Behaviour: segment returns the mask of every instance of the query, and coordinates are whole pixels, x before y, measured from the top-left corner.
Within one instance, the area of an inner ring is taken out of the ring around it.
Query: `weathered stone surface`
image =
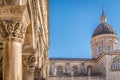
[[[37,66],[41,69],[40,71],[41,75],[39,74],[41,76],[40,79],[43,80],[48,80],[48,58],[49,40],[49,36],[48,17],[48,0],[34,0],[36,1],[30,0],[2,0],[4,1],[0,1],[0,41],[3,45],[3,49],[2,50],[0,46],[0,57],[1,55],[0,59],[3,58],[3,59],[0,63],[1,64],[0,69],[2,70],[3,80],[34,80],[35,78],[34,72],[35,73],[36,73],[35,68],[35,66]]]

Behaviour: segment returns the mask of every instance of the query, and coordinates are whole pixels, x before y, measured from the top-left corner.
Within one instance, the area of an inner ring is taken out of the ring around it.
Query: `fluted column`
[[[0,20],[0,31],[3,38],[3,80],[22,80],[22,44],[24,37],[25,31],[26,33],[26,29],[23,25],[21,21],[13,19],[4,19]]]

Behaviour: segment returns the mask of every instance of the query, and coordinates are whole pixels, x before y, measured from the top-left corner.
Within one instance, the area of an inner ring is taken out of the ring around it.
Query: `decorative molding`
[[[5,0],[5,3],[9,5],[15,5],[18,0]]]
[[[47,9],[47,4],[46,0],[40,0],[40,4],[41,6],[40,5],[42,12],[43,16],[45,16],[43,15],[47,13],[45,12]]]
[[[33,55],[23,55],[22,58],[23,68],[26,69],[33,69],[35,67],[36,57]]]
[[[32,48],[32,46],[27,45],[23,45],[22,52],[24,53],[22,54],[27,53],[35,54],[37,50]]]
[[[22,22],[21,22],[18,20],[0,20],[0,31],[3,38],[6,38],[19,41],[23,41],[26,31],[26,27],[24,26],[23,26]]]
[[[13,18],[22,19],[24,10],[25,10],[25,6],[16,6],[9,5],[5,6],[1,6],[0,9],[0,19],[6,19],[10,18],[10,19],[12,18],[15,19]]]

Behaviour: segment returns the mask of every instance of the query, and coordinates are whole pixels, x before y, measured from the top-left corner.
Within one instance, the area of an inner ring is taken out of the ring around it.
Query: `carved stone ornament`
[[[21,20],[23,16],[23,14],[25,10],[25,6],[16,6],[6,5],[8,6],[4,6],[0,7],[0,19],[20,19]]]
[[[20,41],[23,39],[26,32],[26,28],[24,27],[20,21],[16,20],[0,20],[0,31],[2,35],[3,38],[9,38],[16,39]]]
[[[25,69],[34,68],[35,67],[36,57],[33,55],[23,55],[22,58],[23,68]]]
[[[17,0],[5,0],[5,3],[9,5],[15,5]]]
[[[42,73],[42,68],[40,68],[37,66],[36,65],[34,72],[34,80],[45,80],[47,79],[43,78]]]
[[[34,72],[34,80],[40,80],[41,74],[41,68],[40,68],[36,66]]]

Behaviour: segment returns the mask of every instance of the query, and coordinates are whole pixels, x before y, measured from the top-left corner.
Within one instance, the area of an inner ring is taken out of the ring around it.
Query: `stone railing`
[[[49,80],[106,80],[105,77],[99,76],[83,76],[79,77],[49,77]]]
[[[87,76],[101,76],[105,77],[107,75],[105,73],[97,72],[93,72],[89,74],[87,72],[81,73],[83,72],[79,73],[81,72],[77,73],[71,73],[73,72],[68,73],[64,72],[65,73],[57,74],[59,73],[54,74],[51,72],[49,72],[49,76],[57,76],[55,77],[60,76],[68,76],[72,77],[76,76],[74,77]]]

